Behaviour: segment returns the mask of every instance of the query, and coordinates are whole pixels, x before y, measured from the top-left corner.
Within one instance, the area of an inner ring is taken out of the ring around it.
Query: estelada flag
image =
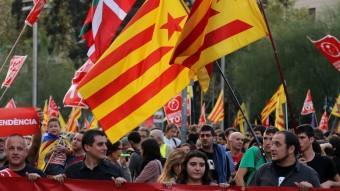
[[[321,130],[324,132],[328,131],[328,125],[329,119],[326,111],[325,111],[322,116],[320,121],[319,128]]]
[[[25,20],[25,23],[30,26],[32,27],[32,26],[37,20],[39,16],[42,9],[43,9],[46,2],[46,0],[34,0],[34,4],[33,7],[27,16]]]
[[[13,98],[11,98],[8,102],[4,108],[16,108],[16,106],[15,102]]]
[[[184,28],[175,50],[171,63],[181,64],[192,69],[198,77],[202,88],[205,92],[208,88],[209,83],[203,81],[209,80],[208,70],[205,66],[213,62],[224,55],[229,54],[247,45],[264,37],[268,34],[266,24],[257,4],[256,0],[234,0],[230,1],[226,0],[195,0],[187,22]]]
[[[338,117],[340,117],[340,94],[339,94],[336,100],[336,102],[333,107],[331,114],[332,115]]]
[[[326,36],[319,40],[315,41],[311,40],[314,45],[327,59],[335,68],[336,70],[340,72],[340,41],[335,37],[330,35],[326,35]]]
[[[315,110],[313,105],[312,98],[310,90],[308,90],[307,93],[303,106],[301,113],[301,115],[307,115],[315,112]]]
[[[147,0],[118,37],[113,42],[89,72],[79,84],[79,91],[90,108],[111,142],[115,142],[139,125],[163,106],[168,101],[184,89],[190,83],[189,69],[179,65],[170,65],[169,62],[178,38],[187,17],[187,13],[183,3],[178,0]]]
[[[6,77],[3,83],[2,84],[2,88],[5,87],[9,88],[12,84],[20,70],[25,61],[27,57],[28,56],[18,56],[16,55],[11,59],[9,69],[7,73]]]
[[[38,114],[35,109],[36,108],[0,108],[0,137],[6,137],[13,134],[30,135],[35,134],[39,132],[39,119]]]

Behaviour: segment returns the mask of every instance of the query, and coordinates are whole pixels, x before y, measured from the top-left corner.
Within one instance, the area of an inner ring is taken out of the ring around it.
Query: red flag
[[[328,131],[328,123],[329,119],[326,111],[325,111],[322,116],[320,121],[319,128],[321,130],[324,132]]]
[[[90,70],[94,64],[93,63],[89,58],[76,72],[72,80],[72,82],[71,86],[65,95],[63,101],[65,107],[75,107],[88,108],[88,107],[83,100],[77,89],[78,85],[78,84],[83,78]]]
[[[50,117],[50,118],[54,117],[58,118],[59,116],[59,110],[57,105],[53,99],[52,96],[50,96],[49,101],[48,109],[48,113]]]
[[[206,123],[206,119],[205,108],[205,103],[203,103],[203,105],[201,107],[201,113],[199,119],[199,125],[202,125]]]
[[[126,16],[132,8],[136,0],[117,0],[103,1],[93,0],[92,4],[89,10],[80,34],[87,42],[89,49],[87,54],[90,59],[95,63],[109,46],[113,39],[122,22]]]
[[[337,70],[340,72],[340,42],[336,37],[329,35],[327,35],[321,39],[316,41],[311,40],[312,42],[315,46],[327,59],[336,69]]]
[[[270,126],[269,117],[266,118],[266,119],[262,121],[262,125],[266,127],[269,127]]]
[[[10,135],[15,133],[23,135],[31,135],[37,133],[39,130],[39,118],[35,108],[0,108],[0,137],[6,137]]]
[[[5,108],[16,108],[16,106],[15,102],[13,98],[11,98],[6,105]]]
[[[6,77],[3,83],[2,84],[2,88],[5,87],[9,88],[15,79],[21,68],[24,63],[27,56],[13,56],[12,60],[11,58],[9,69]]]
[[[307,93],[304,103],[301,113],[301,115],[307,115],[315,112],[314,106],[313,105],[312,98],[310,90],[308,90]]]
[[[32,26],[37,20],[41,11],[43,8],[46,2],[46,0],[35,0],[34,3],[34,5],[30,12],[26,18],[25,23],[30,26],[32,27]]]

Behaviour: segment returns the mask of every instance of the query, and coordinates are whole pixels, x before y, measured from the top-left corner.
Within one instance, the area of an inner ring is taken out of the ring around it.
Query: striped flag
[[[93,0],[91,6],[89,10],[80,34],[87,42],[89,49],[87,54],[94,64],[104,52],[110,45],[114,37],[122,22],[128,13],[132,8],[136,0]]]
[[[184,89],[189,83],[189,69],[179,65],[169,65],[170,59],[179,36],[187,17],[187,13],[182,3],[178,0],[171,1],[167,0],[147,0],[122,32],[115,40],[94,66],[79,84],[79,91],[90,108],[95,117],[106,133],[111,142],[115,142],[144,121],[162,107],[165,103]]]
[[[73,107],[70,114],[69,113],[69,118],[67,124],[67,132],[72,132],[74,133],[78,131],[78,121],[81,116],[81,108],[77,107]]]
[[[229,54],[249,44],[266,36],[268,32],[262,15],[255,0],[235,0],[231,1],[223,0],[195,0],[192,10],[179,40],[171,63],[181,64],[192,69],[196,73],[204,91],[208,89],[208,85],[209,77],[206,66],[224,55]]]
[[[283,104],[281,103],[281,99],[278,99],[277,103],[276,104],[275,121],[275,127],[276,127],[281,131],[285,130],[285,120],[283,110],[283,106],[282,106]]]
[[[209,120],[213,123],[215,123],[215,124],[223,120],[224,118],[224,100],[223,91],[221,91],[216,102],[214,107],[210,114],[209,113],[208,120]]]
[[[246,131],[244,127],[245,120],[243,115],[242,114],[240,110],[237,113],[237,114],[234,121],[233,126],[235,129],[238,126],[240,130],[241,133],[244,134],[245,134]],[[244,102],[243,104],[242,102],[241,107],[242,111],[246,114],[246,110]]]
[[[262,124],[265,124],[266,119],[268,118],[271,113],[275,110],[277,106],[277,102],[280,101],[281,103],[282,104],[286,102],[286,98],[283,85],[281,84],[277,91],[275,93],[267,103],[264,109],[262,110],[261,115]]]

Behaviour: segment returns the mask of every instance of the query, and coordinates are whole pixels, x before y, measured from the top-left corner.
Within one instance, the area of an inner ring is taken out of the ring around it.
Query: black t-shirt
[[[76,179],[82,179],[103,180],[111,180],[113,176],[114,177],[123,177],[122,173],[121,168],[117,166],[112,164],[111,162],[106,160],[102,160],[96,167],[91,170],[85,165],[84,161],[82,161],[78,163],[72,165],[66,169],[66,173],[67,178]]]
[[[205,150],[200,149],[200,151],[206,154],[208,158],[208,162],[210,171],[210,175],[212,179],[213,180],[217,182],[218,178],[218,177],[217,173],[216,168],[218,168],[214,163],[214,153],[210,153],[203,151]]]
[[[275,162],[274,160],[273,162],[273,166],[275,171],[278,178],[279,185],[281,185],[281,184],[286,177],[293,171],[296,165],[296,163],[293,164],[293,165],[285,167],[278,166]]]
[[[26,164],[24,168],[22,170],[18,171],[12,171],[19,175],[23,177],[27,176],[26,175],[26,173],[36,173],[40,175],[42,177],[46,177],[46,175],[40,170],[36,168],[29,164]],[[4,167],[0,169],[1,170],[8,168],[8,165],[4,166]]]
[[[325,156],[322,156],[318,154],[315,154],[315,156],[312,161],[307,162],[307,165],[314,169],[318,174],[319,176],[320,183],[322,183],[328,180],[333,180],[336,174],[337,174],[337,170],[335,165],[332,160]]]

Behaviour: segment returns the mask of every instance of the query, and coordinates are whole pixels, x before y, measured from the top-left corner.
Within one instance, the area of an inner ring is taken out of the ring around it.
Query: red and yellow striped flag
[[[209,120],[213,123],[215,123],[215,124],[223,120],[224,118],[224,106],[223,91],[221,91],[217,100],[213,109],[210,114],[209,113],[208,120]]]
[[[244,127],[245,119],[240,110],[238,110],[238,111],[235,118],[233,125],[234,128],[238,128],[236,127],[238,126],[241,133],[244,134],[246,133],[246,131]],[[246,110],[245,105],[243,102],[241,105],[241,108],[244,113],[245,114],[246,114]]]
[[[279,99],[278,100],[276,104],[275,121],[275,127],[276,127],[281,131],[285,130],[286,129],[285,126],[285,120],[283,110],[283,106],[281,105],[283,105],[281,101],[283,100]]]
[[[71,113],[69,114],[69,118],[67,124],[67,132],[72,132],[74,133],[78,131],[78,121],[81,116],[82,112],[81,114],[81,108],[79,107],[73,107]]]
[[[139,125],[160,108],[169,100],[183,90],[190,82],[189,74],[190,70],[180,65],[171,65],[169,64],[174,48],[187,17],[187,11],[180,0],[147,0],[139,10],[121,34],[114,41],[80,83],[79,90],[85,101],[88,104],[99,123],[106,133],[111,142],[115,142]]]
[[[231,53],[251,43],[264,37],[268,34],[265,22],[256,2],[256,0],[234,0],[230,1],[226,0],[195,0],[191,13],[178,42],[176,48],[174,55],[172,59],[176,64],[182,64],[190,68],[195,72],[199,79],[203,90],[207,90],[209,83],[209,77],[206,66],[224,55]]]
[[[265,122],[269,116],[277,107],[277,103],[280,102],[282,104],[284,104],[286,102],[286,98],[283,85],[281,84],[277,91],[275,93],[267,103],[264,109],[262,110],[261,115],[262,124],[263,124],[267,123]]]

